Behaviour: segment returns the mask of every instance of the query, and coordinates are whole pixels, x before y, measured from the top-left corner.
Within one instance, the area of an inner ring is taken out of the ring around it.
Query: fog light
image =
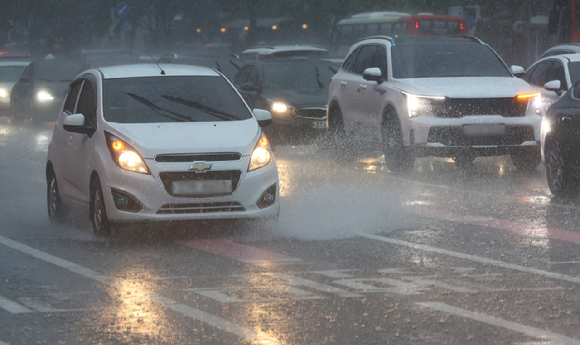
[[[115,206],[118,210],[132,212],[139,212],[142,208],[140,204],[135,200],[135,198],[128,194],[112,188],[112,194],[114,201]]]
[[[275,203],[276,199],[277,184],[274,184],[265,190],[263,194],[261,196],[256,204],[260,209],[262,209],[271,206]]]

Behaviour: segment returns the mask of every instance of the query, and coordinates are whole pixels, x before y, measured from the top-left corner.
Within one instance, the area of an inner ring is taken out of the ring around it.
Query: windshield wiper
[[[320,81],[320,73],[316,65],[314,65],[314,68],[316,72],[316,78],[319,88],[323,89],[324,88],[324,84]]]
[[[222,120],[227,121],[237,120],[237,117],[232,115],[202,104],[198,102],[177,97],[166,95],[162,95],[161,97],[169,101],[173,102],[194,108],[216,117]]]
[[[191,118],[168,110],[163,108],[161,108],[149,100],[141,96],[128,92],[127,95],[139,102],[147,106],[160,116],[166,117],[179,122],[193,122]],[[164,114],[159,111],[164,111],[172,115]]]

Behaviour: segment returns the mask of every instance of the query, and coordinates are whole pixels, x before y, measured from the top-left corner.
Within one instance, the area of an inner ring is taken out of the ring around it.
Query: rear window
[[[484,45],[467,43],[454,43],[436,42],[436,44],[414,44],[396,45],[391,48],[393,74],[393,78],[431,78],[454,77],[512,77],[511,73],[500,59],[491,49]]]
[[[287,90],[310,89],[326,89],[331,78],[336,74],[338,67],[329,63],[315,63],[311,64],[307,63],[302,64],[285,63],[281,64],[268,64],[263,66],[264,89],[283,89]]]
[[[196,122],[236,121],[250,119],[252,115],[243,101],[231,86],[224,78],[216,76],[184,76],[180,77],[154,77],[111,79],[103,80],[103,111],[105,120],[110,122],[125,123]]]

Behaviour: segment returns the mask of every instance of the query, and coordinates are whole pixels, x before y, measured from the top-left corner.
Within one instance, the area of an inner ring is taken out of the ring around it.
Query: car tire
[[[580,184],[578,180],[578,174],[573,170],[566,166],[565,160],[563,156],[560,143],[552,139],[546,139],[545,144],[545,154],[546,172],[548,185],[553,195],[560,197],[570,197],[576,195]]]
[[[113,225],[110,221],[107,216],[106,208],[102,190],[99,178],[97,176],[92,182],[90,192],[91,192],[90,205],[89,209],[90,213],[90,218],[95,236],[100,237],[110,237],[112,232]]]
[[[59,193],[58,184],[53,169],[49,168],[47,176],[47,208],[49,220],[54,224],[58,224],[63,223],[66,217],[66,210]]]
[[[393,108],[389,107],[385,110],[383,118],[382,131],[383,149],[386,166],[391,172],[398,173],[402,173],[410,171],[414,165],[415,158],[407,147],[404,146],[402,130],[396,112]]]
[[[535,148],[528,150],[524,150],[512,153],[511,158],[513,165],[519,170],[526,171],[530,171],[536,169],[541,162],[541,152],[539,148]]]
[[[329,110],[328,129],[325,143],[325,147],[331,155],[341,159],[350,161],[354,159],[357,153],[353,146],[352,142],[346,133],[344,126],[343,116],[339,106],[335,105]]]

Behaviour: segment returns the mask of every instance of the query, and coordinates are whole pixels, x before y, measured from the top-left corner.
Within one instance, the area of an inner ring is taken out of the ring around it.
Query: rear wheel
[[[563,156],[560,143],[552,139],[546,139],[545,144],[545,160],[548,185],[553,195],[563,197],[569,197],[577,194],[579,186],[578,176],[576,172],[565,165],[565,160]]]
[[[385,111],[382,127],[383,150],[387,167],[391,172],[400,173],[410,171],[414,165],[414,158],[409,149],[404,146],[402,130],[395,110],[389,107]]]
[[[52,223],[56,224],[64,222],[65,217],[65,208],[59,193],[58,184],[54,173],[51,168],[47,176],[47,208],[49,219]]]
[[[102,190],[100,182],[97,176],[91,184],[90,214],[90,218],[92,223],[93,229],[95,236],[100,237],[107,237],[111,235],[112,224],[108,219]]]
[[[528,171],[536,169],[541,162],[541,153],[540,149],[536,148],[531,148],[533,149],[524,150],[512,153],[511,158],[512,162],[517,169],[524,171]]]

